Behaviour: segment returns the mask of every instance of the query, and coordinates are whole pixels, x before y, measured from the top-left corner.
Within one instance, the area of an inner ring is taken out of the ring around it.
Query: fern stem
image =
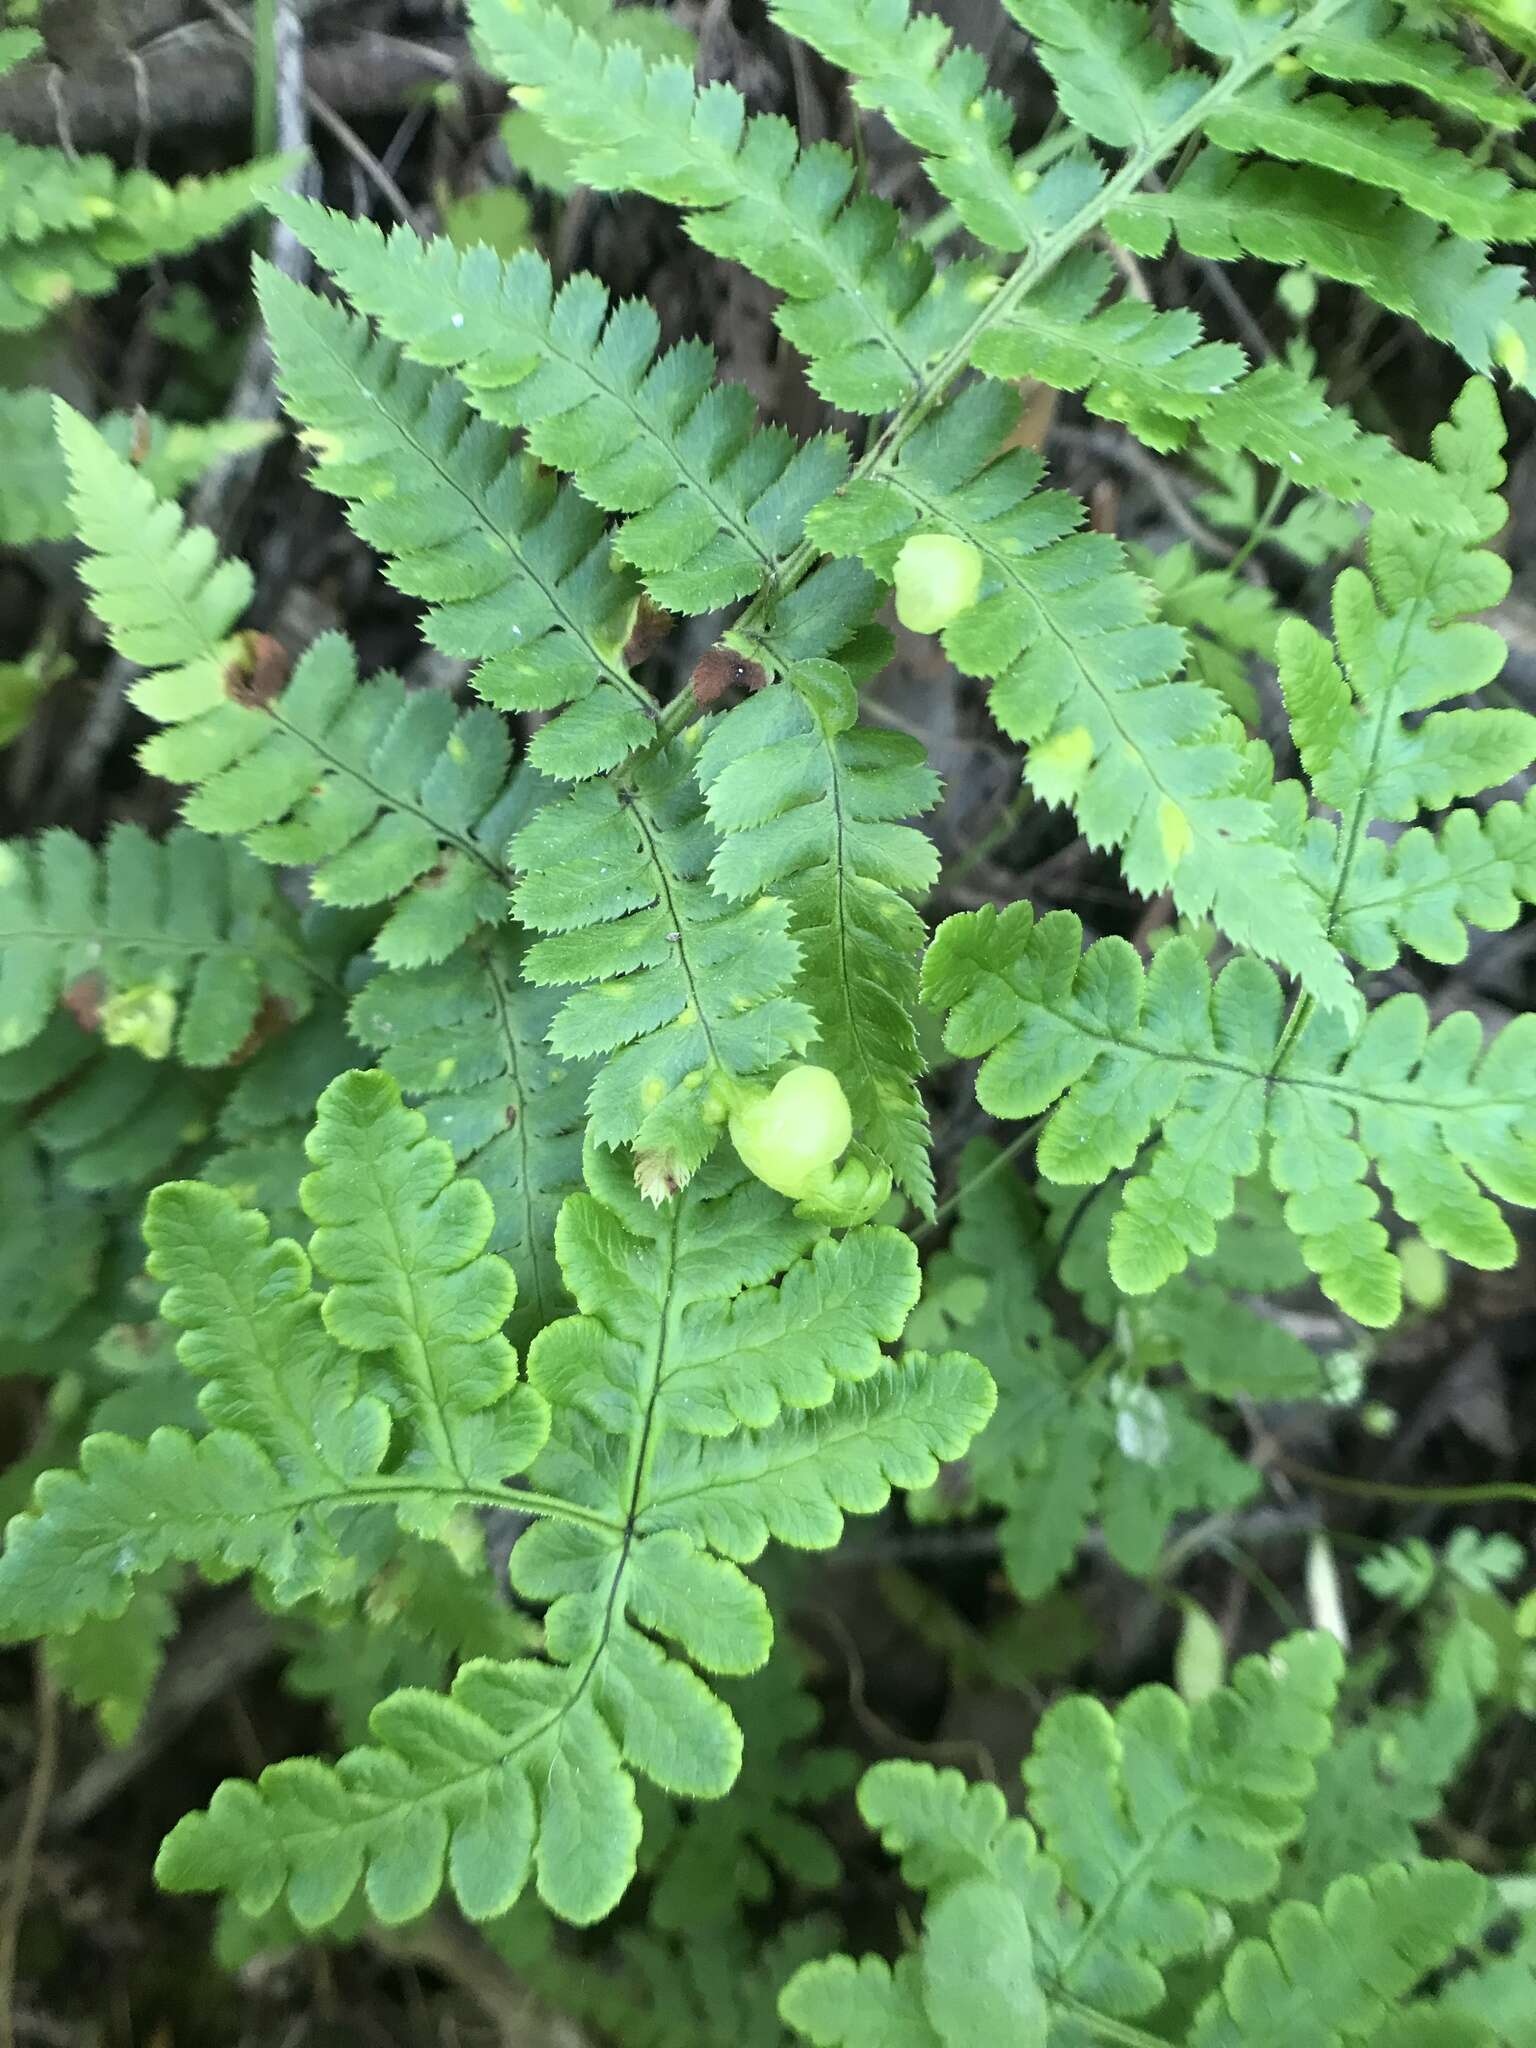
[[[1536,1503],[1536,1483],[1515,1481],[1479,1483],[1445,1487],[1429,1487],[1400,1483],[1342,1478],[1286,1457],[1278,1461],[1289,1476],[1325,1490],[1360,1498],[1399,1502],[1419,1506],[1453,1506],[1517,1502]]]
[[[982,306],[968,328],[933,367],[918,390],[896,412],[850,474],[850,485],[873,475],[891,475],[904,444],[937,407],[969,365],[977,341],[1053,271],[1125,198],[1129,197],[1168,154],[1198,133],[1207,121],[1254,80],[1352,4],[1352,0],[1317,0],[1317,4],[1282,26],[1262,49],[1231,65],[1168,128],[1128,156],[1117,171],[1066,222],[1041,238]],[[803,580],[820,555],[815,543],[804,540],[785,560],[777,576],[754,598],[725,638],[728,643],[754,655],[762,651],[763,622],[777,602]],[[695,708],[691,692],[670,703],[662,720],[663,736],[669,736],[685,724]]]
[[[1162,2039],[1126,2022],[1098,2012],[1091,2007],[1066,1994],[1051,1991],[1048,1996],[1052,2006],[1071,2019],[1088,2034],[1103,2042],[1119,2044],[1119,2048],[1167,2048]]]
[[[1043,1113],[1024,1127],[1021,1131],[998,1155],[976,1174],[963,1181],[947,1199],[937,1207],[932,1218],[912,1234],[913,1242],[920,1244],[930,1239],[949,1215],[962,1205],[973,1192],[1010,1164],[1037,1135],[1047,1119]]]

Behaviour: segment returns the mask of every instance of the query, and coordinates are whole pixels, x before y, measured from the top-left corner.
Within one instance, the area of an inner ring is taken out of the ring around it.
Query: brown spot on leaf
[[[81,977],[64,989],[61,998],[62,1003],[83,1030],[94,1034],[99,1028],[101,1006],[106,993],[104,981],[99,974],[91,973]]]
[[[279,696],[286,685],[291,671],[291,661],[286,649],[273,636],[257,631],[247,631],[235,637],[235,652],[224,673],[225,691],[232,701],[248,708],[265,709]]]
[[[696,704],[703,709],[719,701],[728,689],[735,688],[757,691],[765,687],[768,681],[766,671],[756,662],[745,658],[718,644],[704,654],[692,673],[691,684]]]
[[[269,993],[264,997],[245,1040],[231,1054],[229,1064],[234,1067],[246,1063],[264,1046],[287,1030],[294,1020],[292,1011],[283,1001]]]
[[[151,451],[152,427],[151,417],[143,407],[135,407],[133,418],[129,458],[134,467],[141,467],[147,460]]]
[[[625,666],[632,668],[639,665],[660,647],[675,625],[675,616],[655,605],[647,596],[641,594],[629,638],[624,651]]]

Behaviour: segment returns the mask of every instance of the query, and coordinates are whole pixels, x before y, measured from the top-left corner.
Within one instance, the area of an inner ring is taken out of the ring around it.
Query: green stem
[[[1393,1501],[1416,1506],[1453,1506],[1518,1502],[1536,1502],[1536,1484],[1514,1481],[1435,1487],[1342,1478],[1288,1458],[1279,1461],[1283,1470],[1292,1477],[1321,1489],[1360,1498]]]
[[[1147,2032],[1127,2022],[1099,2013],[1071,1996],[1060,1993],[1048,1993],[1049,2002],[1059,2012],[1070,2017],[1078,2026],[1103,2042],[1117,2044],[1119,2048],[1167,2048],[1166,2039]]]
[[[1290,480],[1282,474],[1276,480],[1265,504],[1248,536],[1227,565],[1227,573],[1232,576],[1239,572],[1271,532],[1280,505],[1290,485]]]
[[[1047,1119],[1045,1114],[1031,1122],[986,1166],[962,1183],[949,1198],[936,1209],[931,1219],[912,1235],[915,1243],[923,1243],[935,1233],[946,1218],[977,1189],[1006,1167],[1035,1137]]]

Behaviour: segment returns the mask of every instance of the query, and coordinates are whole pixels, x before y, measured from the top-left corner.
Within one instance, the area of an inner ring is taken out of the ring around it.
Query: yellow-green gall
[[[827,1069],[803,1064],[790,1069],[768,1093],[738,1107],[730,1116],[729,1133],[742,1162],[762,1182],[794,1200],[818,1189],[852,1139],[852,1118],[847,1098],[837,1077]]]
[[[906,541],[894,566],[896,615],[909,631],[937,633],[974,604],[980,592],[984,563],[980,551],[968,542],[946,535],[921,535]]]

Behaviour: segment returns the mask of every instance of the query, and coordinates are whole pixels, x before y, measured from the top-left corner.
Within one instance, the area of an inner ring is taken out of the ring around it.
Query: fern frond
[[[1493,552],[1444,536],[1426,537],[1400,516],[1378,515],[1369,537],[1369,574],[1350,568],[1334,584],[1334,625],[1342,671],[1324,637],[1300,618],[1286,621],[1278,636],[1277,656],[1294,736],[1315,797],[1340,815],[1338,825],[1316,818],[1305,827],[1304,862],[1331,932],[1368,950],[1372,966],[1396,959],[1396,941],[1417,931],[1437,958],[1460,958],[1467,944],[1459,906],[1475,913],[1486,900],[1497,923],[1509,923],[1530,879],[1521,812],[1510,802],[1484,820],[1469,810],[1453,810],[1436,841],[1419,828],[1391,847],[1369,835],[1377,822],[1408,822],[1424,810],[1441,810],[1509,780],[1536,760],[1536,716],[1511,708],[1437,708],[1493,682],[1505,662],[1505,643],[1494,629],[1465,619],[1498,603],[1508,588],[1508,568]],[[1474,380],[1436,435],[1437,460],[1463,495],[1476,540],[1486,540],[1503,522],[1502,426],[1491,386]]]
[[[631,1771],[684,1798],[720,1797],[742,1759],[738,1726],[698,1671],[739,1675],[762,1664],[772,1639],[766,1602],[731,1559],[755,1557],[771,1527],[808,1548],[835,1542],[844,1510],[883,1506],[892,1483],[927,1484],[986,1419],[992,1389],[973,1360],[886,1364],[879,1340],[898,1335],[916,1286],[913,1248],[898,1232],[865,1228],[835,1242],[727,1159],[657,1213],[617,1163],[588,1148],[589,1193],[566,1202],[557,1235],[568,1285],[586,1312],[544,1328],[531,1347],[526,1385],[499,1330],[513,1291],[507,1267],[485,1252],[492,1206],[384,1075],[347,1074],[325,1091],[302,1189],[323,1296],[301,1251],[215,1189],[174,1184],[156,1191],[146,1229],[185,1367],[203,1380],[204,1438],[162,1428],[145,1445],[103,1434],[86,1441],[79,1472],[48,1475],[0,1556],[0,1629],[33,1634],[123,1612],[137,1579],[178,1558],[215,1574],[257,1570],[284,1605],[313,1590],[345,1591],[358,1563],[359,1514],[387,1507],[411,1529],[439,1530],[450,1507],[498,1501],[543,1517],[512,1552],[517,1591],[547,1606],[544,1661],[470,1661],[445,1697],[407,1688],[372,1713],[372,1743],[330,1768],[304,1760],[275,1765],[256,1785],[229,1784],[167,1839],[159,1872],[170,1888],[227,1890],[254,1916],[283,1900],[306,1928],[334,1920],[363,1879],[370,1908],[387,1922],[415,1918],[447,1883],[476,1918],[507,1911],[536,1864],[541,1897],[561,1915],[585,1923],[610,1910],[632,1875],[639,1828]],[[505,1485],[527,1465],[534,1491]],[[737,1430],[738,1412],[768,1425]]]
[[[1317,1759],[1328,1743],[1342,1660],[1329,1638],[1290,1637],[1266,1659],[1243,1659],[1226,1685],[1192,1709],[1160,1685],[1135,1691],[1113,1715],[1091,1697],[1070,1696],[1047,1711],[1024,1769],[1032,1822],[1010,1818],[998,1787],[966,1784],[958,1772],[905,1762],[875,1765],[859,1787],[860,1812],[901,1862],[906,1881],[931,1895],[923,1943],[892,1972],[874,1958],[837,1957],[805,1966],[785,1989],[780,2012],[793,2027],[822,2048],[1014,2038],[1040,2044],[1060,2026],[1066,2039],[1102,2015],[1089,2038],[1116,2038],[1114,2023],[1151,2013],[1165,1997],[1164,1969],[1230,1938],[1230,1909],[1264,1897],[1279,1879],[1279,1854],[1300,1829]],[[951,2030],[945,2017],[959,1968],[971,1972],[977,1999],[1013,1997],[1010,2025],[980,2034]],[[978,1954],[966,1931],[979,1920],[989,1930]]]
[[[287,1603],[347,1573],[339,1535],[349,1509],[389,1501],[410,1524],[433,1528],[461,1497],[501,1496],[504,1477],[528,1464],[548,1427],[543,1401],[516,1380],[515,1360],[498,1332],[512,1296],[509,1270],[482,1250],[490,1225],[490,1203],[474,1182],[453,1182],[451,1156],[383,1076],[349,1073],[320,1099],[303,1197],[317,1228],[315,1256],[332,1287],[323,1297],[311,1285],[311,1262],[292,1240],[269,1241],[266,1220],[216,1188],[166,1182],[152,1196],[145,1224],[152,1274],[168,1284],[161,1314],[184,1332],[177,1349],[184,1368],[202,1382],[198,1403],[212,1430],[202,1439],[161,1428],[143,1445],[109,1433],[86,1439],[80,1473],[53,1472],[40,1484],[36,1514],[13,1523],[0,1564],[0,1610],[10,1631],[44,1632],[123,1612],[137,1580],[173,1558],[221,1573],[258,1568]]]
[[[99,852],[68,832],[48,831],[33,847],[19,841],[0,847],[0,1053],[28,1045],[68,994],[77,1012],[88,1009],[105,1044],[129,1046],[155,1061],[172,1053],[191,1067],[223,1066],[239,1055],[265,1006],[278,1006],[292,1019],[307,1013],[315,984],[293,915],[267,872],[245,854],[181,827],[158,843],[136,826],[117,825]]]
[[[517,1298],[507,1328],[518,1348],[571,1306],[554,1252],[555,1221],[562,1201],[580,1185],[585,1074],[580,1067],[557,1063],[545,1041],[557,1002],[521,979],[522,949],[508,930],[483,934],[439,966],[377,975],[356,995],[349,1014],[352,1029],[425,1116],[431,1133],[450,1144],[456,1163],[484,1186],[496,1213],[487,1248],[507,1259],[517,1280]]]
[[[694,781],[692,747],[686,740],[638,763],[625,785],[598,781],[544,807],[513,841],[509,856],[521,875],[513,900],[517,918],[542,936],[527,952],[522,973],[538,987],[573,987],[551,1026],[550,1045],[564,1059],[607,1058],[588,1095],[592,1134],[604,1146],[634,1145],[658,1198],[690,1175],[718,1141],[723,1119],[711,1085],[743,1083],[805,1050],[817,1031],[811,1011],[793,993],[802,954],[790,931],[790,905],[768,894],[738,905],[715,893],[708,879],[717,844]]]
[[[855,1131],[923,1210],[932,1206],[926,1115],[915,1082],[921,1067],[912,1020],[924,927],[915,907],[937,880],[937,851],[907,820],[926,812],[938,797],[938,782],[917,743],[900,735],[858,728],[854,688],[843,670],[827,662],[790,667],[783,683],[714,720],[699,754],[696,773],[721,842],[710,867],[712,888],[730,901],[761,900],[762,892],[784,890],[792,909],[791,934],[802,950],[802,984],[816,1016],[820,1054],[839,1076],[853,1109]]]
[[[103,1049],[99,1038],[83,1029],[72,1016],[60,1013],[26,1047],[0,1055],[0,1106],[26,1107],[28,1134],[56,1164],[64,1186],[91,1194],[138,1187],[169,1172],[179,1155],[207,1138],[218,1100],[209,1079],[124,1047]]]
[[[1406,206],[1474,242],[1527,240],[1534,222],[1530,209],[1504,172],[1474,161],[1462,150],[1443,146],[1429,122],[1370,106],[1358,107],[1329,92],[1300,96],[1289,82],[1272,79],[1248,91],[1207,126],[1212,142],[1236,156],[1259,152],[1286,162],[1315,166],[1396,195]]]
[[[38,327],[77,296],[97,296],[111,289],[121,271],[185,252],[228,231],[258,206],[293,167],[293,159],[268,159],[205,178],[187,178],[172,186],[143,169],[120,171],[105,155],[78,157],[0,136],[0,331],[22,332]]]
[[[1035,38],[1036,51],[1055,84],[1058,105],[1073,124],[1098,141],[1120,148],[1140,151],[1157,142],[1198,104],[1209,82],[1197,71],[1174,68],[1165,45],[1155,35],[1155,15],[1141,0],[1097,0],[1092,7],[1078,8],[1068,0],[1003,0],[1008,12]]]
[[[1139,254],[1150,257],[1163,250],[1170,228],[1189,254],[1228,262],[1246,254],[1289,265],[1305,264],[1320,274],[1359,287],[1382,306],[1410,318],[1427,333],[1453,347],[1474,371],[1522,359],[1507,337],[1514,336],[1529,360],[1536,357],[1536,315],[1517,264],[1489,262],[1481,241],[1462,240],[1402,203],[1393,192],[1362,186],[1329,170],[1264,161],[1244,162],[1213,146],[1203,150],[1176,187],[1162,193],[1140,192],[1119,202],[1110,220],[1115,235]],[[1521,366],[1513,380],[1529,389],[1532,370]]]
[[[993,1114],[1028,1118],[1062,1104],[1040,1141],[1039,1164],[1049,1179],[1090,1185],[1146,1156],[1127,1182],[1110,1240],[1114,1280],[1129,1294],[1149,1292],[1214,1244],[1216,1223],[1231,1212],[1235,1179],[1263,1167],[1286,1200],[1286,1219],[1325,1291],[1360,1322],[1390,1324],[1398,1311],[1401,1277],[1365,1177],[1378,1174],[1400,1212],[1433,1244],[1472,1265],[1495,1270],[1514,1261],[1514,1239],[1490,1195],[1536,1205],[1536,1092],[1530,1061],[1536,1030],[1519,1017],[1485,1051],[1475,1015],[1459,1011],[1431,1030],[1424,1003],[1407,994],[1389,999],[1357,1031],[1316,1013],[1300,1032],[1284,1032],[1279,984],[1259,961],[1238,958],[1213,979],[1190,940],[1170,941],[1146,972],[1129,944],[1111,937],[1081,951],[1081,924],[1069,912],[1039,920],[1024,903],[952,917],[940,929],[923,970],[926,997],[951,1012],[945,1042],[961,1056],[983,1056],[977,1096]]]
[[[1016,114],[1008,98],[986,86],[986,63],[977,51],[954,42],[950,27],[934,14],[911,14],[902,0],[772,0],[772,14],[778,25],[854,77],[853,95],[857,104],[878,112],[925,156],[925,168],[934,186],[978,239],[1002,252],[1023,249],[1039,231],[1039,216],[1029,200],[1035,174],[1018,166],[1008,145]]]
[[[475,0],[474,17],[489,56],[519,98],[577,151],[576,175],[594,189],[642,191],[690,210],[686,230],[699,245],[741,263],[786,296],[775,317],[785,337],[808,358],[811,383],[831,404],[871,414],[911,398],[923,386],[925,369],[967,330],[985,286],[979,265],[958,263],[938,277],[924,249],[903,237],[897,210],[862,189],[849,153],[827,142],[802,149],[792,125],[775,116],[748,116],[741,95],[726,85],[697,89],[687,67],[672,61],[650,65],[631,44],[601,47],[546,0]]]
[[[528,459],[515,456],[506,434],[472,419],[457,384],[402,361],[397,350],[372,338],[367,324],[266,266],[259,267],[258,288],[288,406],[317,452],[316,480],[347,502],[353,530],[391,559],[390,578],[405,593],[428,601],[425,629],[443,653],[479,661],[474,680],[478,692],[500,708],[527,711],[571,707],[538,730],[528,750],[534,765],[565,778],[588,776],[619,764],[651,735],[656,708],[622,663],[637,600],[633,586],[613,565],[600,519],[572,492],[555,490]]]
[[[0,440],[6,448],[6,466],[0,477],[0,545],[27,546],[41,540],[62,541],[71,533],[68,473],[55,429],[51,394],[35,387],[17,391],[0,391]],[[143,453],[137,466],[161,496],[176,496],[222,457],[262,447],[275,431],[267,422],[226,419],[194,424],[149,415],[118,413],[97,422],[104,437],[118,454]]]
[[[1454,965],[1467,958],[1470,928],[1501,932],[1516,924],[1523,904],[1536,902],[1536,797],[1529,792],[1523,802],[1501,801],[1482,814],[1469,804],[1453,808],[1435,832],[1416,826],[1391,841],[1368,835],[1358,840],[1353,858],[1343,864],[1338,829],[1326,820],[1311,820],[1302,852],[1303,870],[1321,899],[1331,906],[1338,944],[1365,967],[1379,971],[1395,965],[1404,946],[1435,963]]]
[[[1356,999],[1290,855],[1275,841],[1262,806],[1245,791],[1239,732],[1213,692],[1177,676],[1184,656],[1180,635],[1150,619],[1146,595],[1114,540],[1076,532],[1083,508],[1063,493],[1035,493],[1042,465],[1026,450],[998,454],[1017,416],[1017,397],[996,384],[980,384],[954,402],[938,425],[919,430],[888,474],[855,481],[809,522],[816,541],[837,554],[857,553],[877,574],[891,575],[899,549],[915,534],[954,534],[979,550],[985,566],[979,599],[944,632],[945,649],[963,672],[994,680],[991,709],[1007,735],[1030,745],[1025,773],[1047,801],[1071,803],[1089,843],[1119,847],[1131,886],[1149,894],[1168,887],[1188,915],[1211,915],[1224,931],[1298,972],[1327,1001],[1350,1007]]]
[[[527,250],[505,262],[484,246],[462,254],[445,241],[426,242],[404,229],[388,235],[309,203],[289,200],[278,209],[358,306],[419,363],[452,370],[482,416],[522,432],[537,459],[572,475],[582,495],[623,520],[613,533],[615,554],[635,567],[655,602],[666,610],[700,614],[754,592],[801,539],[806,512],[843,482],[848,458],[842,437],[822,435],[798,446],[783,429],[760,427],[755,403],[744,385],[718,383],[715,355],[703,342],[686,342],[662,353],[659,318],[643,301],[614,304],[598,279],[580,274],[556,291],[545,259]]]
[[[805,1813],[845,1793],[859,1773],[852,1753],[816,1744],[822,1716],[793,1649],[780,1644],[761,1671],[721,1688],[743,1732],[745,1765],[728,1802],[678,1821],[676,1833],[659,1845],[649,1911],[655,1927],[679,1933],[725,1938],[748,1904],[760,1904],[772,1895],[776,1871],[801,1887],[824,1891],[837,1884],[843,1864],[829,1837]]]
[[[1239,1942],[1226,1968],[1221,1988],[1197,2013],[1189,2038],[1190,2048],[1285,2048],[1302,2038],[1323,2048],[1343,2048],[1346,2042],[1373,2038],[1400,2010],[1399,2002],[1453,1954],[1464,1932],[1478,1919],[1485,1897],[1486,1881],[1463,1864],[1418,1862],[1341,1877],[1330,1887],[1320,1909],[1292,1900],[1278,1906],[1265,1937]]]
[[[216,561],[212,535],[183,521],[87,422],[60,405],[59,430],[70,467],[75,527],[89,550],[81,572],[119,653],[151,670],[131,690],[136,706],[165,728],[145,743],[140,758],[153,773],[194,788],[182,807],[186,822],[213,836],[240,835],[257,858],[282,865],[312,865],[311,894],[323,903],[364,908],[396,898],[373,949],[388,964],[407,967],[444,958],[480,924],[502,921],[508,880],[500,852],[518,801],[507,789],[510,740],[503,720],[486,707],[460,715],[445,692],[410,692],[393,676],[359,683],[352,648],[336,634],[315,641],[286,683],[279,651],[232,630],[252,591],[249,571],[241,563]],[[277,653],[277,681],[261,672]]]
[[[1520,128],[1530,119],[1529,103],[1482,64],[1468,61],[1453,39],[1423,32],[1392,0],[1353,0],[1315,38],[1304,41],[1298,54],[1310,70],[1331,80],[1408,88],[1433,101],[1449,113],[1505,130]]]

